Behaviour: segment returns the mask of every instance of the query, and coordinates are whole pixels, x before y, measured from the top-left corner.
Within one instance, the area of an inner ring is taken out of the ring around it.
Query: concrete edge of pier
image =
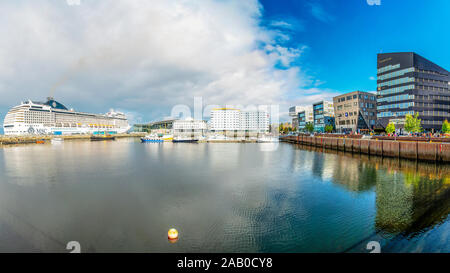
[[[319,137],[299,135],[300,136],[290,136],[280,138],[280,141],[297,144],[301,144],[324,148],[349,152],[388,157],[439,162],[450,163],[450,143],[440,143],[417,141],[402,141],[388,140],[366,139],[343,138],[329,137]]]
[[[49,141],[54,138],[61,138],[65,140],[86,140],[90,139],[91,135],[51,135],[53,136],[45,135],[21,136],[8,136],[0,135],[0,145],[6,145],[29,144],[35,144],[39,141]],[[133,133],[129,134],[114,134],[113,136],[117,138],[137,137],[141,137],[145,136],[145,133]]]

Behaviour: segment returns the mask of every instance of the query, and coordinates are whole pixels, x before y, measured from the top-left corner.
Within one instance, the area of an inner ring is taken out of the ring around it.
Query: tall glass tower
[[[378,54],[377,59],[377,116],[379,125],[386,127],[389,122],[393,122],[400,129],[404,128],[405,115],[419,113],[419,118],[422,119],[422,127],[427,131],[436,131],[441,129],[443,121],[447,119],[450,120],[450,76],[448,71],[413,52],[402,52],[400,53],[390,53]]]

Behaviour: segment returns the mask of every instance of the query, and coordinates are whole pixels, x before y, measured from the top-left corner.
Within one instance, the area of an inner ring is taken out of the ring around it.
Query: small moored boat
[[[150,135],[148,136],[142,137],[141,140],[142,143],[160,143],[164,142],[164,139],[162,139],[157,136]]]
[[[114,136],[106,135],[101,136],[99,135],[94,135],[90,137],[90,140],[93,141],[98,141],[111,140],[115,140],[115,137]]]
[[[196,143],[200,140],[194,138],[182,137],[176,137],[178,138],[174,138],[173,141],[175,143]]]

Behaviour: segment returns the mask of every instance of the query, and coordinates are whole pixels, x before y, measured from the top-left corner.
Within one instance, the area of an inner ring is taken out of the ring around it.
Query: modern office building
[[[377,119],[376,96],[374,93],[359,91],[352,92],[337,96],[333,98],[333,102],[335,114],[335,121],[336,131],[342,133],[356,132],[360,133],[363,130],[369,130],[374,129]]]
[[[297,117],[299,112],[304,110],[304,107],[302,106],[293,106],[289,108],[289,116],[293,117],[293,118]]]
[[[135,132],[148,132],[150,129],[148,124],[134,124],[133,127],[132,131]]]
[[[306,124],[309,122],[313,123],[314,122],[313,111],[312,105],[311,107],[307,107],[306,110],[302,111],[298,113],[298,130],[300,131],[304,131],[305,129]]]
[[[263,132],[269,132],[269,116],[267,112],[261,111],[240,111],[239,109],[227,108],[217,108],[212,110],[211,111],[211,117],[209,125],[211,131],[216,132],[232,131]]]
[[[328,101],[321,101],[316,103],[315,104],[314,102],[313,107],[314,131],[319,132],[324,132],[325,130],[325,126],[330,125],[334,126],[334,115],[334,110],[333,103]]]
[[[178,120],[179,119],[164,119],[166,120],[157,121],[144,124],[134,124],[133,127],[133,131],[136,132],[151,132],[158,133],[169,134],[173,132],[173,128],[174,122]]]
[[[182,120],[177,120],[173,122],[173,132],[174,136],[187,135],[205,135],[207,130],[207,125],[205,121],[201,120],[196,120],[191,118],[187,118]]]
[[[299,112],[300,112],[304,110],[304,107],[300,106],[293,106],[289,108],[289,116],[292,117],[292,127],[294,131],[298,130],[298,125],[299,121],[298,116]]]
[[[312,106],[294,106],[289,108],[289,114],[292,118],[292,128],[295,132],[304,128],[304,123],[302,128],[300,124],[302,122],[299,117],[300,112],[305,112],[306,117],[307,115],[308,121],[313,121],[313,115]]]
[[[441,67],[413,52],[403,52],[399,53],[390,53],[378,54],[377,59],[377,115],[378,119],[377,124],[385,128],[389,122],[393,122],[399,130],[404,127],[405,115],[418,113],[419,117],[422,121],[422,127],[427,131],[436,131],[441,129],[443,121],[450,118],[450,79],[449,72]]]
[[[208,129],[207,126],[206,121],[201,120],[197,120],[190,118],[184,119],[167,119],[159,121],[152,122],[145,124],[134,124],[133,129],[134,132],[149,132],[163,134],[185,135],[204,135]]]
[[[292,119],[292,130],[294,131],[298,131],[299,129],[299,119],[300,118],[296,117]]]

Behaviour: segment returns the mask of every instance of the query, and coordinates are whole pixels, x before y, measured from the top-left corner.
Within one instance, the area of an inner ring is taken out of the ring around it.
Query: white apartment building
[[[305,114],[305,121],[308,122],[313,122],[314,120],[313,114],[313,110],[312,106],[308,106],[310,107],[306,107]]]
[[[229,131],[240,130],[240,110],[231,108],[216,108],[211,110],[210,123],[210,131]]]
[[[240,112],[240,130],[246,131],[250,131],[265,132],[269,131],[269,117],[267,113],[268,112],[260,111],[250,111],[248,112]]]
[[[267,112],[261,111],[240,111],[239,109],[227,108],[217,108],[212,110],[211,109],[210,130],[213,131],[244,131],[265,132],[269,132],[269,116]]]
[[[289,108],[289,116],[293,117],[293,118],[297,117],[298,113],[304,110],[304,107],[300,106],[293,106]]]

